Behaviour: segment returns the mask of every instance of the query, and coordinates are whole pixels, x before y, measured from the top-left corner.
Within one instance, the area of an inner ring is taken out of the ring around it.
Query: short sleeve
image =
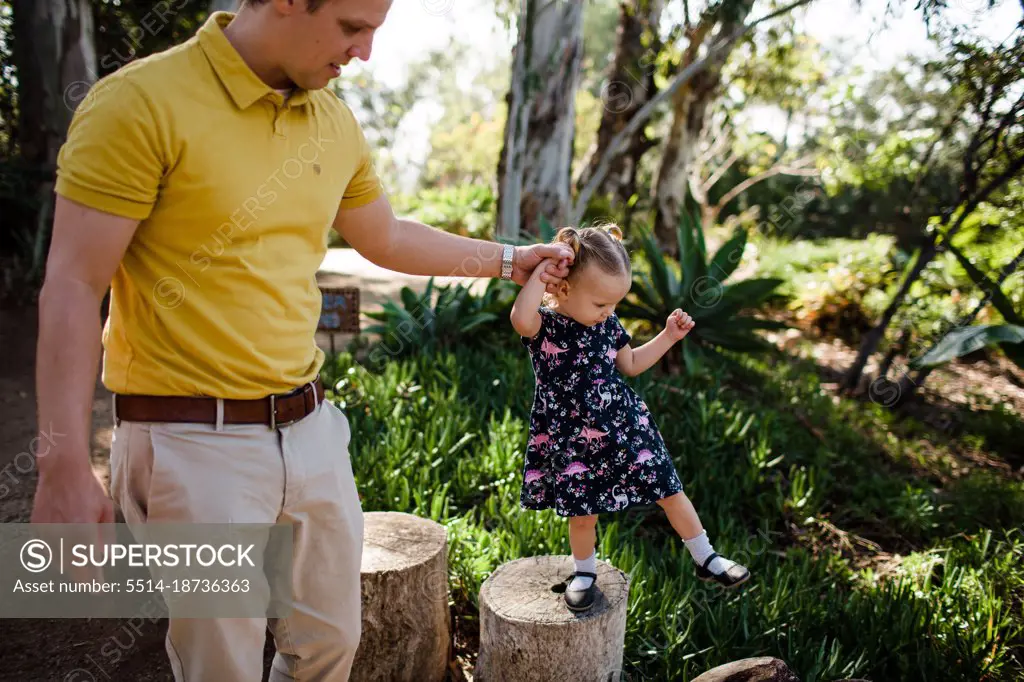
[[[631,335],[625,329],[621,323],[617,315],[613,314],[610,318],[611,326],[611,332],[613,339],[613,347],[618,350],[629,344],[632,339]]]
[[[353,117],[354,126],[357,134],[356,151],[359,159],[356,171],[347,185],[339,208],[357,208],[370,203],[383,194],[379,177],[374,166],[371,149],[359,124]]]
[[[536,335],[532,338],[523,336],[520,336],[521,343],[528,348],[538,349],[542,341],[546,336],[551,322],[550,315],[550,310],[542,306],[537,309],[541,316],[541,325]]]
[[[162,148],[157,118],[152,104],[138,86],[117,73],[96,83],[74,112],[65,142],[58,153],[56,192],[69,199],[98,210],[124,217],[141,220],[149,216],[156,201],[166,167],[167,151]]]

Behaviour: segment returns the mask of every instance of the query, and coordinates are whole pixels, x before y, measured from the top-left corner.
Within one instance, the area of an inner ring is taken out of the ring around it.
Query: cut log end
[[[571,556],[538,556],[516,560],[500,566],[484,584],[480,593],[481,638],[480,651],[474,678],[480,682],[498,682],[528,679],[532,681],[615,680],[621,675],[629,584],[629,576],[603,561],[598,561],[597,580],[598,593],[594,605],[585,612],[572,612],[564,603],[563,592],[574,567]]]
[[[628,576],[604,561],[598,561],[597,578],[598,594],[594,606],[586,612],[576,613],[566,607],[563,597],[567,579],[575,569],[571,556],[541,556],[517,560],[500,566],[484,584],[481,590],[481,607],[484,601],[497,616],[507,620],[516,620],[531,623],[560,624],[599,617],[616,608],[628,595]]]
[[[782,660],[771,657],[756,657],[734,661],[717,667],[707,671],[695,678],[692,682],[800,682],[799,678]]]
[[[393,512],[366,512],[364,516],[364,537],[361,570],[363,574],[385,571],[400,571],[428,561],[446,547],[446,533],[444,527],[432,521],[408,514]]]

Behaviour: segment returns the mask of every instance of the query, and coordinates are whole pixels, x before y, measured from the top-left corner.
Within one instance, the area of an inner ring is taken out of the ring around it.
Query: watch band
[[[502,262],[501,279],[509,280],[512,279],[514,246],[510,244],[505,244],[503,251]]]

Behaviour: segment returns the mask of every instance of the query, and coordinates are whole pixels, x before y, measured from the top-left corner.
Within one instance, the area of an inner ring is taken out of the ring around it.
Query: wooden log
[[[366,512],[364,516],[364,538],[361,563],[362,633],[350,676],[351,682],[440,682],[446,678],[451,642],[448,596],[446,528],[430,520],[399,512]]]
[[[572,557],[547,555],[520,559],[501,565],[484,583],[479,594],[480,628],[480,651],[474,675],[475,682],[574,682],[601,682],[624,679],[622,664],[629,586],[629,576],[604,561],[598,561],[597,578],[598,593],[594,605],[586,612],[576,613],[568,609],[563,600],[564,589],[574,568]]]
[[[693,682],[800,682],[799,678],[782,660],[771,657],[754,657],[735,661],[713,668],[694,678]]]

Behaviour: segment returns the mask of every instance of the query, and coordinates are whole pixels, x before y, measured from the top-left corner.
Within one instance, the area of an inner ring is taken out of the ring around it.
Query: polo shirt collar
[[[234,17],[233,13],[219,11],[211,14],[198,32],[199,43],[217,75],[237,106],[243,110],[268,95],[282,101],[282,96],[261,80],[244,61],[223,33],[223,28],[227,26]],[[297,87],[289,99],[289,105],[298,105],[308,100],[308,92]]]

